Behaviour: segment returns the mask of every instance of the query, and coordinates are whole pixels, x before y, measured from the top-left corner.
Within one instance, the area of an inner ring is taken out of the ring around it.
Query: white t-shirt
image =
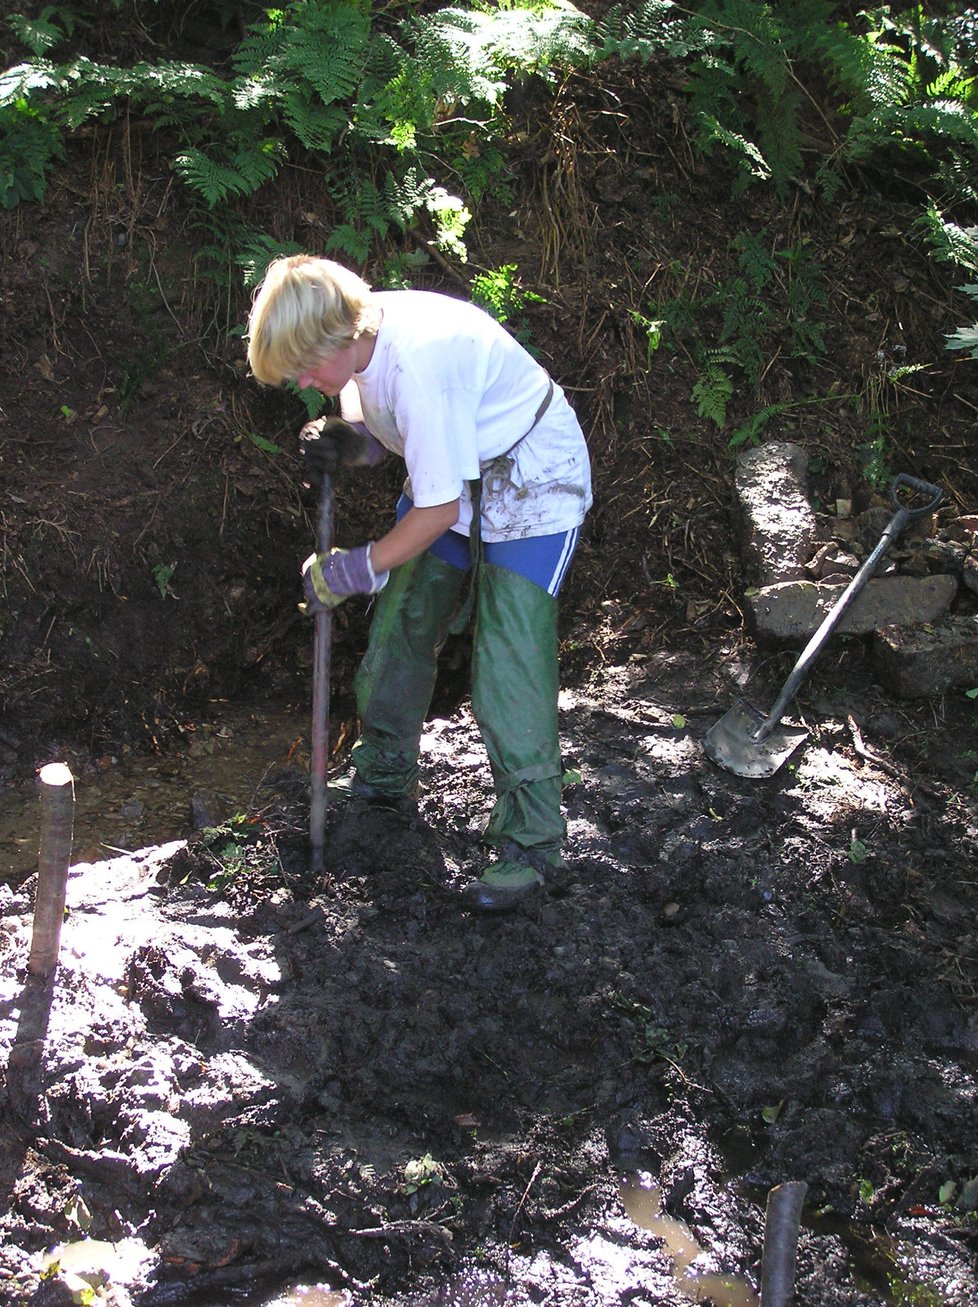
[[[482,476],[482,535],[486,541],[503,541],[555,533],[579,526],[592,502],[589,458],[581,427],[562,390],[556,384],[546,412],[533,424],[550,383],[547,373],[495,319],[471,303],[432,291],[373,291],[372,299],[384,313],[369,366],[355,377],[341,395],[341,411],[347,420],[362,420],[379,442],[405,459],[408,475],[405,490],[417,507],[430,507],[461,498],[460,519],[454,530],[468,535],[472,509],[466,481]]]

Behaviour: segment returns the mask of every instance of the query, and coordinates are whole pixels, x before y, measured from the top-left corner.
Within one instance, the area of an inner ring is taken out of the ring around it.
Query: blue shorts
[[[502,542],[483,542],[483,558],[487,562],[517,573],[556,597],[568,571],[579,539],[580,527],[565,532]],[[430,546],[428,551],[450,565],[464,571],[469,569],[471,561],[469,537],[449,529]],[[397,521],[401,519],[413,505],[407,495],[402,494],[397,506]]]

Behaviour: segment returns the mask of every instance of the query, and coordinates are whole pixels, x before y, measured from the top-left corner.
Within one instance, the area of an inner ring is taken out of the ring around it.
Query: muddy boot
[[[385,793],[362,779],[357,773],[351,772],[328,781],[327,788],[330,801],[341,803],[351,800],[359,800],[375,806],[389,808],[400,811],[417,811],[417,801],[420,796],[420,784],[404,794],[393,794]]]
[[[420,736],[433,692],[437,670],[437,659],[459,600],[465,573],[427,552],[392,572],[389,582],[377,599],[367,650],[354,682],[362,733],[351,754],[356,774],[351,787],[353,794],[376,801],[410,801],[418,798]]]
[[[499,913],[512,911],[532,901],[543,889],[546,883],[545,871],[564,866],[557,855],[548,856],[539,851],[526,850],[510,842],[500,848],[500,859],[486,867],[479,878],[470,882],[463,890],[463,904],[468,910],[489,913]]]

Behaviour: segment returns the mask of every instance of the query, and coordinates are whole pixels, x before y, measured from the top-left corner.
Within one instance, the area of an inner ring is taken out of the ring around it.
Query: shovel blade
[[[773,775],[808,735],[807,730],[778,725],[761,740],[755,737],[765,721],[765,715],[748,702],[741,700],[726,712],[709,731],[704,741],[705,752],[712,760],[733,773],[750,778],[761,778]]]

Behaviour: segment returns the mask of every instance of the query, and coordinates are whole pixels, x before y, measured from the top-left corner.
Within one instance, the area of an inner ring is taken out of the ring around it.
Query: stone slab
[[[743,518],[744,552],[748,576],[759,584],[767,585],[804,577],[806,563],[815,551],[818,539],[816,518],[807,496],[807,476],[808,456],[802,448],[789,442],[772,441],[743,452],[737,460],[736,488]]]
[[[874,665],[880,680],[899,698],[914,698],[940,695],[954,686],[978,687],[978,616],[951,617],[929,628],[885,627],[875,633],[873,644]]]
[[[925,577],[893,576],[871,578],[836,627],[837,633],[866,634],[887,626],[903,627],[943,621],[957,592],[957,581],[953,576],[939,574]],[[760,588],[748,596],[755,626],[758,636],[789,641],[804,640],[814,633],[845,591],[846,585],[817,585],[810,581],[791,581]]]

